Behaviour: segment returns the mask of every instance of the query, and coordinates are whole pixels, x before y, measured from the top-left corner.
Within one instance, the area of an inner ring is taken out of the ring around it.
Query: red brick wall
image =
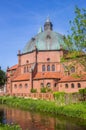
[[[80,89],[86,88],[86,81],[82,81],[84,82],[71,82],[59,83],[58,85],[59,91],[62,91],[68,93],[78,92],[79,90]],[[81,88],[79,88],[78,89],[77,83],[80,83],[81,84]],[[71,88],[71,84],[73,83],[74,84],[74,88]],[[68,88],[65,88],[65,84],[68,84]]]
[[[19,82],[13,82],[12,85],[12,93],[30,93],[31,88],[30,83],[29,81],[23,81]],[[22,84],[22,87],[20,89],[19,85]],[[28,84],[28,87],[25,87],[25,84]],[[15,88],[14,84],[15,85],[16,83],[17,87]]]
[[[29,63],[34,63],[35,61],[35,50],[34,52],[27,54],[21,56],[21,65],[24,65],[28,62],[26,62],[28,59]]]

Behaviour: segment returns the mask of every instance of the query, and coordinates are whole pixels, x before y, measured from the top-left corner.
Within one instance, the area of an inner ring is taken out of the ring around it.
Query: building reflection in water
[[[80,125],[73,121],[70,120],[72,119],[65,119],[62,117],[61,116],[57,118],[55,117],[51,117],[45,114],[41,114],[37,113],[29,112],[16,109],[14,109],[6,107],[0,107],[0,122],[6,123],[6,122],[10,124],[12,123],[17,124],[19,124],[22,129],[23,130],[27,130],[25,129],[30,130],[86,130],[86,123],[85,126]]]

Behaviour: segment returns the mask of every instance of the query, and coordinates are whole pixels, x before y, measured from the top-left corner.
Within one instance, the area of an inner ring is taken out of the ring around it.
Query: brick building
[[[62,63],[61,60],[65,52],[62,48],[62,47],[65,44],[62,35],[53,31],[53,25],[49,19],[48,17],[44,25],[44,30],[41,28],[36,36],[31,38],[31,39],[26,45],[23,51],[21,52],[20,50],[18,53],[18,64],[15,65],[7,69],[7,85],[6,89],[7,93],[14,94],[22,94],[22,93],[26,94],[30,93],[32,89],[36,90],[37,92],[41,92],[41,90],[43,87],[47,87],[49,90],[56,91],[72,92],[76,92],[81,88],[86,88],[86,74],[84,71],[84,67],[78,64],[75,65],[75,61],[71,61],[71,59],[66,63]],[[76,78],[72,76],[72,75],[77,73],[83,76],[79,77]],[[69,65],[71,64],[70,70],[67,70],[67,65]]]

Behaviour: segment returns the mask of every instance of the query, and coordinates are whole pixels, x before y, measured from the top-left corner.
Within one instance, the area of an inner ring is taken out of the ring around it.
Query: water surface
[[[22,129],[23,130],[86,130],[86,121],[84,121],[74,118],[70,118],[62,116],[57,116],[53,117],[49,115],[41,113],[42,114],[38,113],[25,111],[17,109],[11,108],[6,106],[0,105],[0,122],[2,123],[6,123],[10,124],[14,123],[15,124],[19,124]]]

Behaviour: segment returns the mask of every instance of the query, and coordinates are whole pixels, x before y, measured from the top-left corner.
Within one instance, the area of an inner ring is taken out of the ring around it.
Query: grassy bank
[[[0,130],[22,130],[19,126],[15,125],[10,125],[12,126],[5,124],[7,125],[0,124]]]
[[[56,103],[56,102],[47,101],[43,100],[39,100],[27,99],[22,98],[10,97],[0,97],[0,103],[2,104],[6,104],[13,107],[19,108],[24,110],[35,111],[50,113],[54,114],[52,115],[57,115],[59,114],[67,116],[80,118],[82,119],[86,119],[86,102],[82,102],[74,104],[66,105],[62,106],[58,106]]]

